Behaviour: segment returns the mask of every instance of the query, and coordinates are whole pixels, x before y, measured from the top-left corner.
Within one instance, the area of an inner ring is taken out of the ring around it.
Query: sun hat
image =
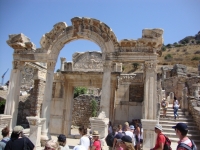
[[[129,123],[127,122],[125,122],[124,125],[129,126]]]
[[[58,137],[58,141],[63,142],[67,141],[66,140],[66,136],[62,134],[61,133]]]
[[[93,131],[92,136],[100,136],[98,132],[99,131]]]
[[[177,123],[175,127],[174,125],[172,128],[177,129],[181,131],[187,131],[188,129],[187,125],[184,123]]]
[[[162,126],[160,124],[156,124],[155,128],[160,129],[158,130],[162,131]]]
[[[13,132],[18,133],[18,134],[24,130],[24,128],[22,126],[18,125],[19,126],[15,126],[13,130]]]
[[[130,127],[131,130],[134,130],[135,128],[132,124]]]

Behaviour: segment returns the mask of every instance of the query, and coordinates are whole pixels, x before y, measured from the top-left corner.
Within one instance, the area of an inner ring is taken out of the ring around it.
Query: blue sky
[[[142,37],[142,29],[147,28],[160,28],[164,29],[164,44],[177,42],[186,36],[198,34],[197,33],[200,29],[200,0],[0,0],[0,77],[9,67],[9,70],[4,78],[4,84],[10,77],[10,72],[12,68],[13,55],[13,49],[8,46],[6,42],[9,34],[14,34],[23,33],[30,38],[37,48],[41,48],[39,43],[42,35],[50,31],[53,27],[53,25],[59,22],[66,22],[70,27],[71,23],[71,18],[78,16],[81,17],[88,17],[97,19],[107,24],[114,32],[119,42],[121,39],[137,39]],[[78,52],[91,51],[95,50],[100,51],[100,48],[95,43],[84,40],[77,40],[65,45],[60,54],[55,69],[56,70],[60,68],[60,57],[66,57],[67,61],[71,61],[73,52]]]

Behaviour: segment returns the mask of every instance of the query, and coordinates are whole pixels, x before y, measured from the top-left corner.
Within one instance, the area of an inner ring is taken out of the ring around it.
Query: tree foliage
[[[82,94],[86,94],[87,92],[87,88],[85,87],[76,87],[74,90],[74,98],[75,98],[80,95]]]

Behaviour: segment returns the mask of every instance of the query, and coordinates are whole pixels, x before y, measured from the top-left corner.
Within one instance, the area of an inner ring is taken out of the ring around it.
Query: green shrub
[[[1,100],[0,101],[0,114],[3,114],[4,112],[6,101],[5,99]]]
[[[171,54],[167,54],[164,58],[165,60],[170,59],[172,59],[173,58]]]
[[[132,64],[135,69],[137,69],[139,65],[139,63],[134,63]]]
[[[96,100],[92,99],[91,102],[92,113],[92,117],[97,117],[97,108],[98,108]]]
[[[200,44],[200,40],[198,40],[197,39],[196,44]]]
[[[82,94],[86,94],[87,90],[87,88],[83,87],[76,87],[74,90],[74,98],[75,98]]]
[[[200,57],[196,56],[191,59],[192,61],[195,60],[193,61],[197,60],[200,60]]]
[[[162,46],[161,50],[164,51],[166,51],[166,47],[164,46]]]

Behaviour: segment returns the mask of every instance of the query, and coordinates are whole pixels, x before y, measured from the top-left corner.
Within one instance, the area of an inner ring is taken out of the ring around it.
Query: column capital
[[[17,69],[21,70],[23,67],[25,63],[25,62],[17,60],[14,60],[13,63],[13,69]]]
[[[144,68],[145,71],[149,71],[152,72],[152,71],[156,72],[156,68],[157,64],[156,61],[145,61]]]
[[[103,71],[110,71],[111,73],[111,71],[112,67],[111,69],[112,63],[111,61],[104,61],[103,64]]]
[[[28,117],[26,117],[27,121],[28,119],[29,125],[35,126],[39,126],[43,124],[46,120],[45,118],[41,118],[32,116]]]
[[[66,58],[62,57],[60,57],[61,63],[64,63],[66,60]]]
[[[56,63],[56,61],[52,61],[54,60],[50,61],[47,61],[47,70],[52,71],[54,71]]]

